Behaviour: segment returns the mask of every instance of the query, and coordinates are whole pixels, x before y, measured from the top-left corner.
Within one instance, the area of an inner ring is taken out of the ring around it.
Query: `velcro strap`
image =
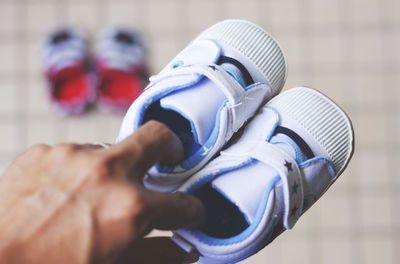
[[[228,106],[232,115],[231,122],[231,128],[233,132],[236,132],[251,115],[248,111],[246,105],[246,91],[239,83],[220,66],[213,64],[211,65],[197,64],[195,65],[187,65],[176,68],[162,74],[152,76],[150,80],[152,83],[152,89],[159,85],[158,83],[164,87],[165,87],[164,83],[170,83],[172,86],[174,78],[180,79],[184,76],[191,76],[191,78],[186,78],[187,81],[192,80],[199,80],[199,76],[204,76],[214,83],[224,94],[228,100]],[[254,108],[252,107],[248,109]]]
[[[285,206],[283,218],[283,224],[286,229],[291,229],[296,223],[302,212],[304,195],[302,177],[300,170],[295,160],[288,154],[274,145],[268,142],[255,141],[249,141],[246,147],[243,146],[240,152],[233,153],[229,151],[222,152],[221,155],[234,156],[247,156],[253,158],[271,166],[279,173],[282,184]]]
[[[167,64],[161,72],[163,74],[169,71],[174,68],[184,65],[190,65],[201,64],[205,65],[214,64],[218,61],[221,55],[222,51],[220,46],[215,42],[211,40],[205,39],[197,40],[193,42],[178,54],[171,62]]]

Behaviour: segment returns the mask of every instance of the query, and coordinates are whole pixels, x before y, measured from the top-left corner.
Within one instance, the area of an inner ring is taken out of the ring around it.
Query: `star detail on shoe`
[[[184,172],[185,170],[182,166],[178,165],[174,167],[173,172],[175,173]]]
[[[203,151],[202,156],[206,156],[210,150],[212,148],[207,148],[205,145],[203,148],[204,153]]]
[[[285,164],[284,165],[287,169],[289,171],[293,171],[292,167],[292,163],[289,162],[285,160]]]
[[[298,209],[296,204],[291,210],[291,214],[289,215],[294,216],[295,216],[296,213],[299,208]]]
[[[213,65],[209,65],[208,67],[209,67],[213,70],[215,71],[216,69],[217,68]]]
[[[294,183],[291,188],[292,188],[292,194],[296,193],[297,195],[297,190],[299,186],[295,180]]]

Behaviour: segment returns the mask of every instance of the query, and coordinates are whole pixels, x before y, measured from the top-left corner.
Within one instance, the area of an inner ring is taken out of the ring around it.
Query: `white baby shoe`
[[[324,95],[310,88],[299,87],[287,91],[274,98],[261,109],[255,116],[220,155],[191,177],[178,190],[193,195],[202,200],[207,212],[207,222],[201,230],[180,230],[175,233],[173,240],[187,250],[195,248],[201,254],[200,263],[234,263],[253,255],[268,244],[285,229],[291,229],[302,214],[324,193],[343,171],[349,162],[353,152],[353,130],[350,120],[338,106]]]
[[[227,20],[216,24],[203,32],[182,51],[157,75],[150,78],[150,83],[145,90],[130,107],[122,123],[117,141],[121,141],[132,133],[148,120],[157,120],[167,125],[182,140],[184,147],[184,160],[178,166],[166,166],[159,163],[151,169],[145,179],[146,187],[160,191],[172,191],[177,189],[185,180],[204,166],[226,143],[260,107],[280,91],[284,84],[287,71],[286,61],[283,52],[277,43],[269,34],[259,27],[249,22],[241,20]]]

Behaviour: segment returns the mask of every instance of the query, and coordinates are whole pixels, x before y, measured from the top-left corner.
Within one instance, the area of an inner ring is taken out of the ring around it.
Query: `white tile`
[[[34,78],[29,78],[25,89],[27,97],[27,104],[26,106],[28,114],[34,114],[41,113],[39,114],[53,113],[55,109],[51,106],[49,98],[50,98],[48,84],[45,79],[44,75],[39,75]]]
[[[27,145],[30,146],[41,143],[52,145],[59,143],[59,138],[58,131],[59,133],[58,124],[55,122],[38,122],[37,120],[33,120],[33,121],[28,120],[27,135]]]
[[[147,28],[151,31],[157,32],[161,32],[170,31],[176,30],[180,23],[182,23],[179,12],[179,4],[177,1],[169,0],[159,1],[153,0],[149,0],[146,4],[144,11],[147,12],[147,16],[145,18]]]
[[[345,58],[343,52],[343,42],[341,36],[337,33],[328,34],[318,35],[312,38],[312,59],[316,66],[321,65],[329,66],[332,65],[340,65]]]
[[[4,123],[0,123],[0,140],[1,152],[4,153],[13,153],[18,151],[19,149],[19,139],[18,137],[20,133],[18,133],[18,128],[17,124],[6,122]]]
[[[149,48],[149,64],[151,69],[153,73],[157,73],[173,59],[184,47],[184,46],[179,47],[176,40],[172,38],[165,39],[157,38],[152,38],[148,40]]]
[[[317,88],[315,83],[309,78],[303,74],[302,75],[301,66],[299,65],[292,64],[288,70],[288,75],[285,84],[284,90],[288,90],[288,89],[300,86],[314,87]]]
[[[18,66],[20,66],[22,62],[19,62],[18,59],[19,48],[14,41],[9,41],[5,42],[0,42],[0,56],[1,60],[0,67],[0,73],[9,75],[12,74],[18,70]]]
[[[92,2],[68,2],[67,6],[65,11],[67,16],[66,21],[69,24],[78,26],[83,28],[87,30],[95,29],[97,24],[97,15],[98,10],[96,7],[96,3]]]
[[[323,252],[320,252],[322,259],[321,263],[328,264],[335,264],[339,263],[344,264],[352,264],[351,240],[347,238],[342,236],[343,237],[323,237],[319,242]]]
[[[400,160],[400,154],[398,151],[394,153],[390,153],[390,157],[388,160],[389,170],[390,170],[387,176],[389,179],[389,183],[392,188],[394,187],[392,186],[400,186],[400,177],[398,177],[397,173],[390,173],[391,170],[395,169],[395,168]],[[400,225],[400,211],[398,211],[399,213],[399,222],[398,222]],[[396,196],[399,198],[398,200],[400,203],[400,195]]]
[[[278,29],[283,29],[288,30],[286,29],[296,30],[299,26],[300,22],[304,19],[302,14],[299,8],[302,2],[296,1],[269,1],[268,10],[265,10],[268,16],[268,24],[277,28]]]
[[[105,10],[107,15],[106,16],[107,21],[104,21],[109,24],[116,25],[123,25],[130,26],[133,28],[142,30],[144,28],[145,20],[147,14],[143,12],[144,6],[143,2],[137,1],[125,1],[121,2],[109,1]]]
[[[389,193],[385,192],[378,195],[373,195],[367,194],[361,199],[360,203],[361,209],[360,207],[361,213],[361,224],[364,229],[364,232],[368,233],[372,228],[379,228],[386,229],[390,228],[391,224],[391,209],[390,198]]]
[[[316,89],[320,91],[331,99],[336,103],[340,105],[343,103],[348,96],[348,88],[345,84],[342,75],[342,73],[338,72],[331,72],[333,73],[325,72],[320,72],[316,68],[313,78],[308,80],[313,83],[311,87]]]
[[[285,35],[276,40],[278,41],[278,42],[285,53],[289,69],[290,70],[294,69],[291,67],[302,67],[300,66],[304,63],[303,48],[303,39],[297,35]],[[268,30],[268,28],[265,29]]]
[[[373,31],[368,31],[356,35],[354,39],[353,47],[355,64],[360,67],[365,67],[367,66],[375,70],[379,70],[380,65],[379,64],[382,54],[383,50],[382,45],[382,40],[380,35]]]
[[[25,67],[27,71],[35,75],[40,75],[44,73],[43,69],[43,63],[42,56],[43,48],[42,43],[45,36],[46,33],[40,34],[39,33],[35,34],[34,38],[31,39],[27,41],[25,47],[27,54],[26,63]]]
[[[378,113],[360,113],[358,117],[352,120],[355,133],[356,141],[357,139],[358,144],[369,145],[380,145],[384,144],[388,142],[387,135],[385,127],[386,123],[385,122],[385,118],[382,114]]]
[[[341,16],[342,10],[340,10],[339,1],[328,1],[314,0],[310,0],[309,3],[311,10],[311,19],[310,21],[314,27],[322,28],[335,26],[341,22]]]
[[[185,2],[185,12],[182,16],[187,18],[184,26],[186,27],[195,34],[199,33],[203,30],[209,27],[215,23],[219,21],[219,8],[218,1],[209,0],[207,1],[190,0]]]
[[[399,230],[400,228],[400,211],[398,210],[398,206],[400,203],[400,195],[397,190],[398,188],[394,187],[396,186],[400,186],[400,181],[399,181],[396,183],[398,184],[393,186],[391,200],[392,216],[392,227],[395,229]],[[398,178],[397,175],[392,175],[394,178]],[[399,236],[398,238],[397,236],[398,240],[400,240]]]
[[[18,17],[19,11],[18,9],[20,8],[18,4],[14,1],[14,2],[1,3],[0,6],[0,15],[1,19],[0,28],[0,33],[4,34],[5,33],[10,34],[14,33],[22,28],[20,23],[19,22]]]
[[[261,13],[259,9],[259,2],[257,1],[246,1],[246,5],[245,3],[244,5],[242,0],[231,0],[225,5],[226,9],[226,14],[229,18],[242,19],[248,20],[254,23],[260,24],[260,26],[263,26],[262,19],[259,19],[259,13]]]
[[[310,248],[311,244],[309,244],[306,238],[293,240],[288,236],[293,235],[289,230],[285,235],[288,237],[282,237],[282,243],[280,246],[280,255],[281,263],[311,263],[314,256],[310,256]]]
[[[0,180],[3,175],[3,174],[13,160],[15,158],[10,156],[9,158],[4,159],[4,158],[0,160]]]
[[[352,176],[354,178],[354,182],[360,186],[368,187],[379,186],[389,186],[391,176],[390,171],[388,167],[389,164],[388,155],[389,154],[383,151],[378,151],[368,150],[368,148],[358,150],[352,161],[357,168],[357,174]]]
[[[69,142],[86,143],[103,142],[114,143],[120,124],[121,117],[115,116],[98,113],[91,113],[93,114],[88,114],[78,117],[73,117],[65,118],[64,122],[65,126],[65,136],[64,140]]]
[[[59,9],[57,1],[51,2],[47,1],[45,2],[35,1],[33,2],[27,2],[26,9],[26,30],[29,32],[36,32],[42,34],[44,34],[51,30],[60,23],[61,23],[59,15]]]
[[[259,252],[240,263],[247,264],[259,264],[272,263],[276,264],[283,263],[285,263],[281,261],[280,250],[281,252],[282,243],[279,243],[279,239],[277,239],[260,251]]]
[[[393,258],[393,254],[394,256],[393,250],[398,250],[398,244],[394,244],[389,238],[366,238],[363,244],[363,249],[365,264],[373,264],[380,263],[391,264],[395,264]]]
[[[352,10],[352,16],[356,24],[361,25],[369,24],[370,25],[378,24],[382,19],[382,15],[380,11],[380,6],[382,1],[378,0],[371,0],[367,1],[359,0],[354,0],[350,2],[349,1],[349,5],[351,12]]]
[[[350,99],[355,103],[362,105],[367,105],[374,109],[382,109],[385,105],[385,100],[387,96],[386,94],[386,89],[383,84],[383,81],[386,77],[379,73],[369,74],[357,73],[353,75],[353,83],[352,87],[353,91],[352,91],[355,96]]]
[[[0,112],[3,116],[3,114],[11,115],[16,112],[18,108],[17,101],[18,100],[17,85],[15,81],[14,80],[4,79],[5,80],[0,80]]]
[[[354,224],[350,214],[351,210],[351,202],[348,196],[339,195],[333,186],[330,191],[329,189],[320,200],[316,202],[316,207],[309,210],[314,210],[318,211],[319,215],[319,219],[315,224],[322,229],[335,230],[343,230],[350,229]]]
[[[100,111],[91,113],[91,121],[96,130],[96,139],[98,142],[115,143],[116,138],[124,115],[113,114],[109,113],[103,113]]]

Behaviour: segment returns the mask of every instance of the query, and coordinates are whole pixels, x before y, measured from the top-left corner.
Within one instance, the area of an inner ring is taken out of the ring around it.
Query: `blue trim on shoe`
[[[258,252],[271,242],[270,240],[273,231],[280,219],[279,217],[273,217],[272,223],[272,227],[270,230],[267,234],[265,238],[262,242],[257,245],[260,245],[254,248],[254,249],[244,256],[231,262],[228,263],[231,264],[237,263],[253,255]]]
[[[218,61],[217,64],[220,65],[224,63],[228,63],[232,64],[238,68],[241,72],[243,75],[244,83],[248,86],[254,83],[254,81],[252,77],[246,67],[241,63],[237,60],[231,57],[223,56],[221,56]]]
[[[295,161],[299,164],[302,162],[306,160],[304,155],[303,155],[302,151],[299,146],[295,143],[293,139],[292,139],[288,136],[284,134],[277,134],[271,138],[270,143],[275,144],[284,144],[290,146],[293,151],[294,151],[295,157]]]
[[[264,214],[267,204],[269,200],[269,196],[271,191],[275,186],[276,183],[280,181],[280,176],[278,173],[271,181],[266,187],[266,191],[260,203],[259,208],[256,214],[254,222],[250,224],[248,228],[247,228],[242,232],[238,235],[228,238],[220,239],[211,237],[198,230],[189,230],[190,233],[202,242],[208,245],[213,246],[218,246],[235,244],[240,242],[246,239],[253,233],[260,223]],[[216,173],[210,176],[214,176],[225,173],[230,171],[227,169]],[[246,162],[234,168],[230,168],[230,170],[234,170],[246,166]],[[214,177],[207,177],[212,178]]]
[[[291,138],[300,148],[306,156],[308,160],[314,157],[316,157],[315,156],[311,149],[308,145],[297,133],[290,129],[286,127],[281,126],[277,126],[275,130],[274,135],[275,135],[279,133],[284,134]]]

